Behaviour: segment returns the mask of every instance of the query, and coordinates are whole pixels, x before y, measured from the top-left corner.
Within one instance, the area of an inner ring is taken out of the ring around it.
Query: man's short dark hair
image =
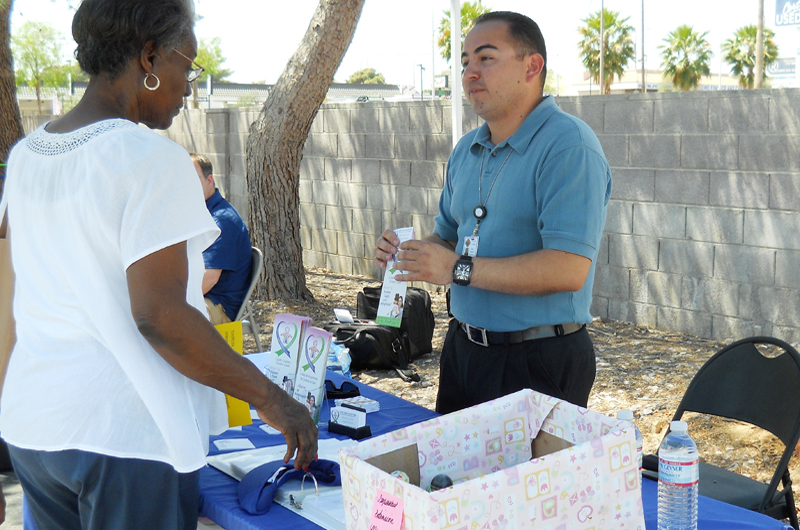
[[[547,70],[547,56],[544,38],[537,23],[527,16],[512,11],[492,11],[479,16],[474,22],[473,27],[483,22],[496,21],[506,22],[508,33],[512,40],[518,58],[537,53],[543,57],[544,61],[542,72],[542,86],[544,86]]]
[[[213,174],[213,168],[212,164],[210,160],[206,155],[195,153],[190,153],[190,156],[193,162],[195,162],[199,166],[201,171],[203,175],[206,179]]]
[[[146,43],[153,42],[156,49],[168,49],[181,45],[193,32],[195,13],[192,0],[83,0],[73,18],[72,33],[77,45],[75,56],[82,70],[92,76],[106,74],[111,82],[121,75],[133,57],[140,53]]]

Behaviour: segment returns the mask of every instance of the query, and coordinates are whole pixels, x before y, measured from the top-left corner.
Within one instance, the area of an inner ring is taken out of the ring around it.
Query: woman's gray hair
[[[82,69],[91,76],[105,74],[112,81],[121,75],[131,59],[140,53],[146,43],[153,42],[156,49],[176,47],[192,34],[195,18],[193,0],[83,0],[73,19],[72,32],[77,45],[75,56]]]

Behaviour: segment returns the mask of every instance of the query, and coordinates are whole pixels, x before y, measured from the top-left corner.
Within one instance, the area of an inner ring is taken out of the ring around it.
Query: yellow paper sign
[[[229,422],[229,426],[232,427],[252,424],[249,404],[243,401],[225,394]],[[232,349],[240,354],[243,354],[243,338],[242,325],[241,321],[236,321],[228,323],[216,325],[215,327]]]

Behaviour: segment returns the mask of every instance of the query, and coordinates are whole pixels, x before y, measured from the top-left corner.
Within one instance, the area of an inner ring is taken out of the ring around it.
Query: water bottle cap
[[[634,418],[633,412],[629,410],[621,410],[617,412],[617,419],[619,419],[628,421],[632,421]]]
[[[670,426],[670,430],[674,432],[684,433],[688,431],[688,426],[687,422],[683,421],[671,421]]]

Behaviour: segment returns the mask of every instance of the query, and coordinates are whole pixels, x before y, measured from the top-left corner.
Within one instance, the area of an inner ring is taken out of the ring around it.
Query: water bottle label
[[[673,461],[659,458],[659,481],[668,485],[687,487],[697,485],[699,481],[699,460],[696,459],[688,462]]]

